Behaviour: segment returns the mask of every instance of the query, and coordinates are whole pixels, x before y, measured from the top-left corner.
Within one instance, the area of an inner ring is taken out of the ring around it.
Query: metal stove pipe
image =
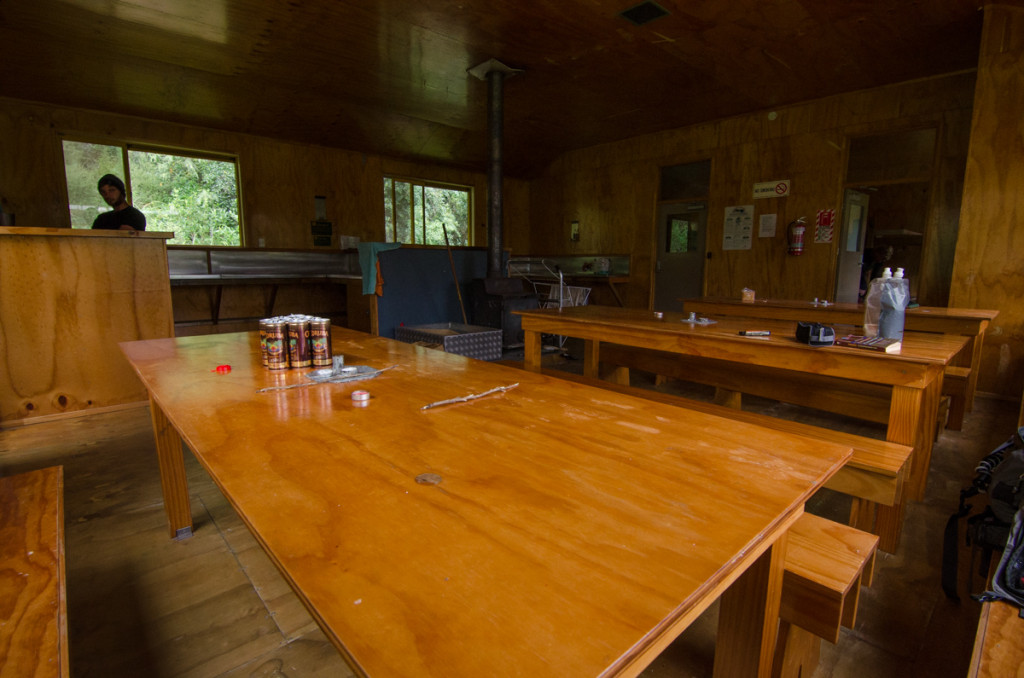
[[[503,87],[505,73],[498,69],[492,69],[487,73],[488,91],[488,122],[489,144],[488,187],[488,255],[487,278],[505,277],[502,268],[503,234]]]

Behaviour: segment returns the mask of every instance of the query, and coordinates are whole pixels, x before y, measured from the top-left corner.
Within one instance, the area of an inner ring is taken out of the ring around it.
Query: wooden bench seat
[[[13,677],[30,676],[34,678],[68,677],[69,668],[66,617],[63,513],[63,468],[58,466],[7,477],[0,478],[0,581],[0,607],[3,611],[0,621],[0,674]]]
[[[883,385],[843,380],[842,388],[837,388],[837,378],[813,374],[801,374],[798,379],[792,372],[747,364],[740,371],[730,362],[613,344],[601,342],[600,359],[603,368],[613,368],[610,380],[627,385],[628,369],[636,369],[653,374],[711,386],[728,391],[762,397],[882,424],[888,423],[892,389]]]
[[[974,648],[968,674],[968,678],[999,678],[1024,675],[1024,619],[1019,618],[1019,610],[1011,604],[1000,601],[982,603]]]
[[[821,640],[837,643],[842,627],[853,628],[861,586],[870,586],[873,577],[874,561],[879,541],[878,537],[815,515],[805,513],[788,532],[788,536],[780,613],[780,626],[773,668],[773,678],[798,678],[812,675],[818,662]]]
[[[789,531],[782,603],[780,615],[783,620],[800,627],[831,643],[838,642],[841,627],[852,628],[859,600],[859,586],[871,586],[878,537],[849,526],[811,514],[805,513]]]

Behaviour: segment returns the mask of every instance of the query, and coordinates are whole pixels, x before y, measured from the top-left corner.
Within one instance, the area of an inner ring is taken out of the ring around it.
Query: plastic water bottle
[[[879,336],[890,339],[902,340],[903,336],[905,317],[905,310],[909,302],[909,282],[904,276],[903,268],[898,268],[895,274],[889,278],[883,278],[883,282],[880,299]]]
[[[868,290],[865,299],[864,332],[866,336],[877,336],[879,333],[879,321],[881,309],[881,302],[882,288],[886,280],[891,279],[892,275],[891,269],[887,267],[884,269],[882,277],[873,279],[870,281]]]

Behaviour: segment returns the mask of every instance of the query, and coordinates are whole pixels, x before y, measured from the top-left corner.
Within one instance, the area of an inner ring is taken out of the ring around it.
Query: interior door
[[[662,203],[658,208],[657,251],[655,271],[654,309],[681,311],[683,298],[702,296],[703,289],[704,262],[707,219],[707,208],[704,202]]]
[[[859,301],[868,209],[868,194],[853,190],[846,190],[844,198],[843,218],[841,230],[841,239],[838,256],[835,301],[855,303]]]

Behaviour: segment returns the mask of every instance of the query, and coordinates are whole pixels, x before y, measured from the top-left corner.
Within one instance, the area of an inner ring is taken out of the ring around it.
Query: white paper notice
[[[732,206],[725,209],[724,233],[723,238],[723,250],[748,250],[752,248],[753,223],[754,206],[749,204],[744,206]]]
[[[763,238],[768,237],[772,237],[776,236],[777,214],[764,214],[759,217],[759,237]]]

